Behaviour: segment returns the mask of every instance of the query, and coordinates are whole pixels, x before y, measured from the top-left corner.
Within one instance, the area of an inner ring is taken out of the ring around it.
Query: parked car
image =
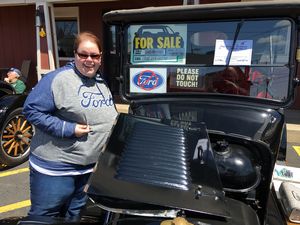
[[[12,86],[4,81],[0,81],[0,166],[15,166],[20,164],[24,162],[28,159],[31,139],[34,132],[33,126],[27,121],[22,113],[23,105],[25,101],[27,94],[15,94]]]
[[[296,78],[299,59],[295,57],[299,47],[299,25],[300,3],[295,1],[267,1],[164,7],[114,11],[106,13],[103,18],[108,24],[116,26],[119,35],[117,36],[121,87],[120,94],[130,106],[129,114],[120,114],[118,118],[86,188],[90,201],[81,224],[88,223],[91,210],[96,210],[95,215],[99,217],[99,221],[90,223],[99,224],[132,225],[138,224],[151,225],[191,224],[204,225],[212,224],[217,225],[281,225],[286,223],[276,191],[272,184],[272,175],[280,147],[284,121],[283,108],[292,104],[295,88],[299,82]],[[138,64],[133,63],[132,33],[138,27],[167,24],[181,27],[179,34],[187,40],[183,59],[175,61],[164,58],[155,60],[147,58]],[[26,217],[20,224],[26,224],[44,220]],[[46,219],[45,224],[58,224],[63,222],[58,218]]]
[[[292,104],[295,88],[298,83],[296,70],[298,63],[296,59],[300,5],[294,1],[247,2],[201,5],[165,7],[115,11],[104,14],[104,19],[108,24],[115,25],[120,33],[125,35],[119,37],[121,94],[130,106],[130,113],[120,115],[89,183],[87,191],[91,200],[104,212],[106,224],[194,224],[286,224],[275,190],[272,185],[272,175],[280,147],[284,121],[283,108]],[[133,39],[132,33],[139,27],[163,26],[165,24],[180,27],[179,34],[186,44],[184,57],[182,61],[145,60],[137,65],[133,61],[136,53],[132,47]]]

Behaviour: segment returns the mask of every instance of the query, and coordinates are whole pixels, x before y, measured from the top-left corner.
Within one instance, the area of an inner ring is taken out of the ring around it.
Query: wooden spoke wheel
[[[10,113],[3,125],[1,131],[1,137],[0,158],[0,162],[9,166],[14,166],[24,162],[28,159],[29,152],[30,148],[31,139],[34,133],[34,129],[32,125],[28,122],[22,113],[22,108],[18,108]]]

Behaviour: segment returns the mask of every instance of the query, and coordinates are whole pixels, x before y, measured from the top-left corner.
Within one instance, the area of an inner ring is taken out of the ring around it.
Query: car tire
[[[22,108],[18,108],[10,112],[3,124],[0,131],[0,163],[4,164],[8,166],[15,166],[20,164],[24,162],[28,159],[30,148],[31,139],[34,133],[34,127],[27,121],[25,117],[22,113]]]

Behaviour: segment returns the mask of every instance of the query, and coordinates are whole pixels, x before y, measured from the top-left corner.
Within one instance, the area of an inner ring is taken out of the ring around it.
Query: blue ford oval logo
[[[138,87],[144,90],[148,90],[147,91],[156,89],[164,83],[164,80],[162,76],[154,71],[150,70],[143,70],[145,71],[141,71],[133,76],[133,83]]]

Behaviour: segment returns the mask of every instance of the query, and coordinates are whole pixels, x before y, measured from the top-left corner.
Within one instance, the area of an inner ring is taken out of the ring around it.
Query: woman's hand
[[[77,124],[76,123],[75,130],[75,136],[78,137],[78,138],[83,136],[89,133],[91,130],[89,125]]]

